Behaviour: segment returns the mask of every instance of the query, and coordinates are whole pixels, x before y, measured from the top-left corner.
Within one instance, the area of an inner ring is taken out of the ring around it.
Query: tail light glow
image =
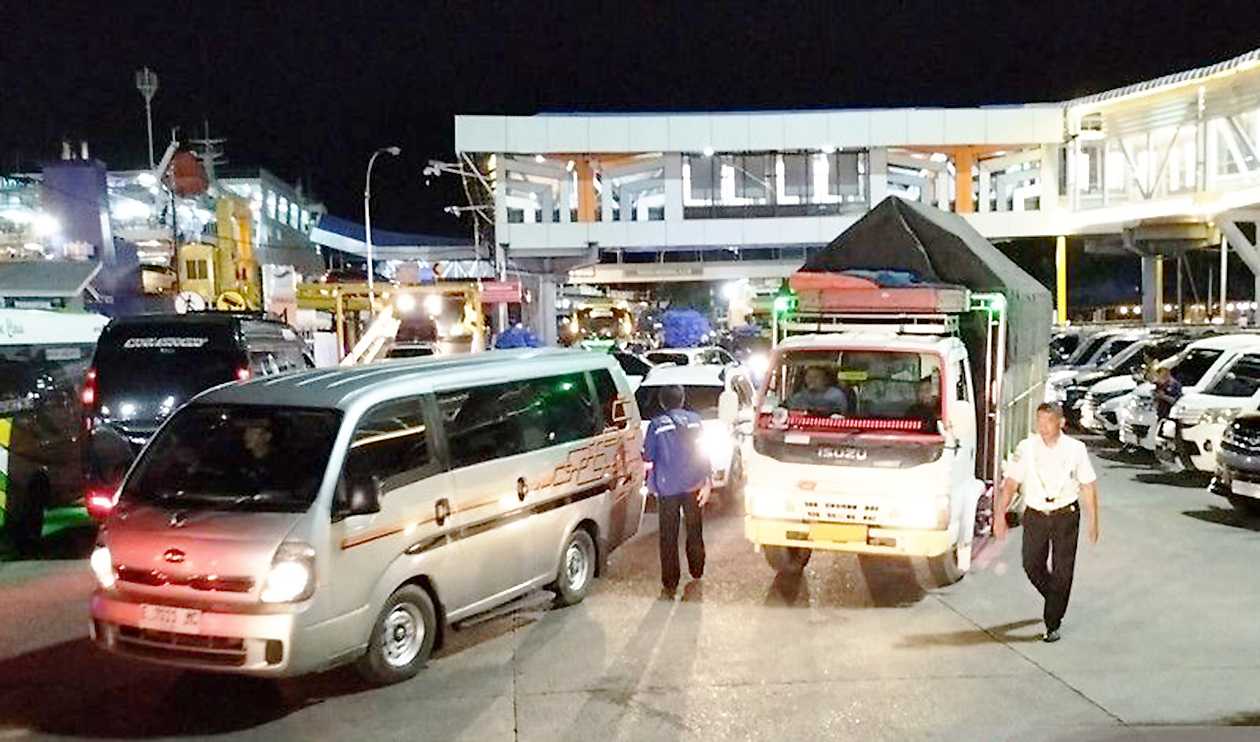
[[[100,488],[89,489],[85,498],[86,507],[90,516],[98,520],[104,520],[112,511],[117,502],[118,495],[117,490]]]
[[[89,368],[86,374],[83,388],[81,394],[81,400],[83,405],[88,408],[94,407],[96,400],[96,383],[97,373],[94,368]]]
[[[248,381],[251,377],[251,370],[247,367],[239,367],[236,372],[236,379],[239,381]]]

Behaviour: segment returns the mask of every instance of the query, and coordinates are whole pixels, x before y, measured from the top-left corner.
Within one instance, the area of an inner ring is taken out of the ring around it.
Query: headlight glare
[[[97,545],[90,557],[90,567],[99,585],[105,589],[111,589],[117,583],[117,576],[112,563],[112,558],[109,548],[103,545]]]
[[[260,598],[264,603],[283,603],[300,601],[310,596],[313,592],[315,583],[314,574],[314,549],[307,544],[286,542],[278,548],[266,578]]]

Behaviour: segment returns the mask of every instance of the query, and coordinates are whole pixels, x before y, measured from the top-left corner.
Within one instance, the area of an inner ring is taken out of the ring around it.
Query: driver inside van
[[[805,373],[805,386],[790,397],[788,401],[788,408],[828,414],[847,414],[851,409],[850,400],[845,391],[835,384],[832,375],[824,366],[810,366]]]
[[[940,416],[940,404],[938,383],[931,377],[927,377],[919,381],[916,390],[916,401],[908,408],[905,418],[922,421],[924,432],[935,432]]]

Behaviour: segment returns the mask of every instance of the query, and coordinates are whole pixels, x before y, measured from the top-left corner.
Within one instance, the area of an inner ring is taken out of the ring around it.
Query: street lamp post
[[[158,88],[159,81],[157,75],[145,67],[135,73],[135,79],[136,87],[145,100],[149,158],[149,166],[151,171],[155,166],[151,106],[151,102]]]
[[[367,270],[367,278],[369,293],[369,301],[370,313],[374,315],[375,309],[374,277],[373,260],[373,249],[370,210],[371,188],[371,174],[375,159],[383,153],[398,157],[402,150],[397,146],[390,146],[375,150],[368,160],[365,178],[364,208],[365,235]]]

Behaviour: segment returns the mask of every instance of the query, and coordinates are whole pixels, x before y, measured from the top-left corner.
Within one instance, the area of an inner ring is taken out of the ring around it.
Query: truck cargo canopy
[[[867,271],[876,273],[893,271],[909,273],[919,282],[931,284],[957,284],[977,292],[1000,292],[1006,297],[1008,305],[1008,363],[1045,352],[1049,342],[1053,308],[1050,292],[997,249],[961,217],[890,195],[825,247],[810,257],[801,270],[805,272]]]

